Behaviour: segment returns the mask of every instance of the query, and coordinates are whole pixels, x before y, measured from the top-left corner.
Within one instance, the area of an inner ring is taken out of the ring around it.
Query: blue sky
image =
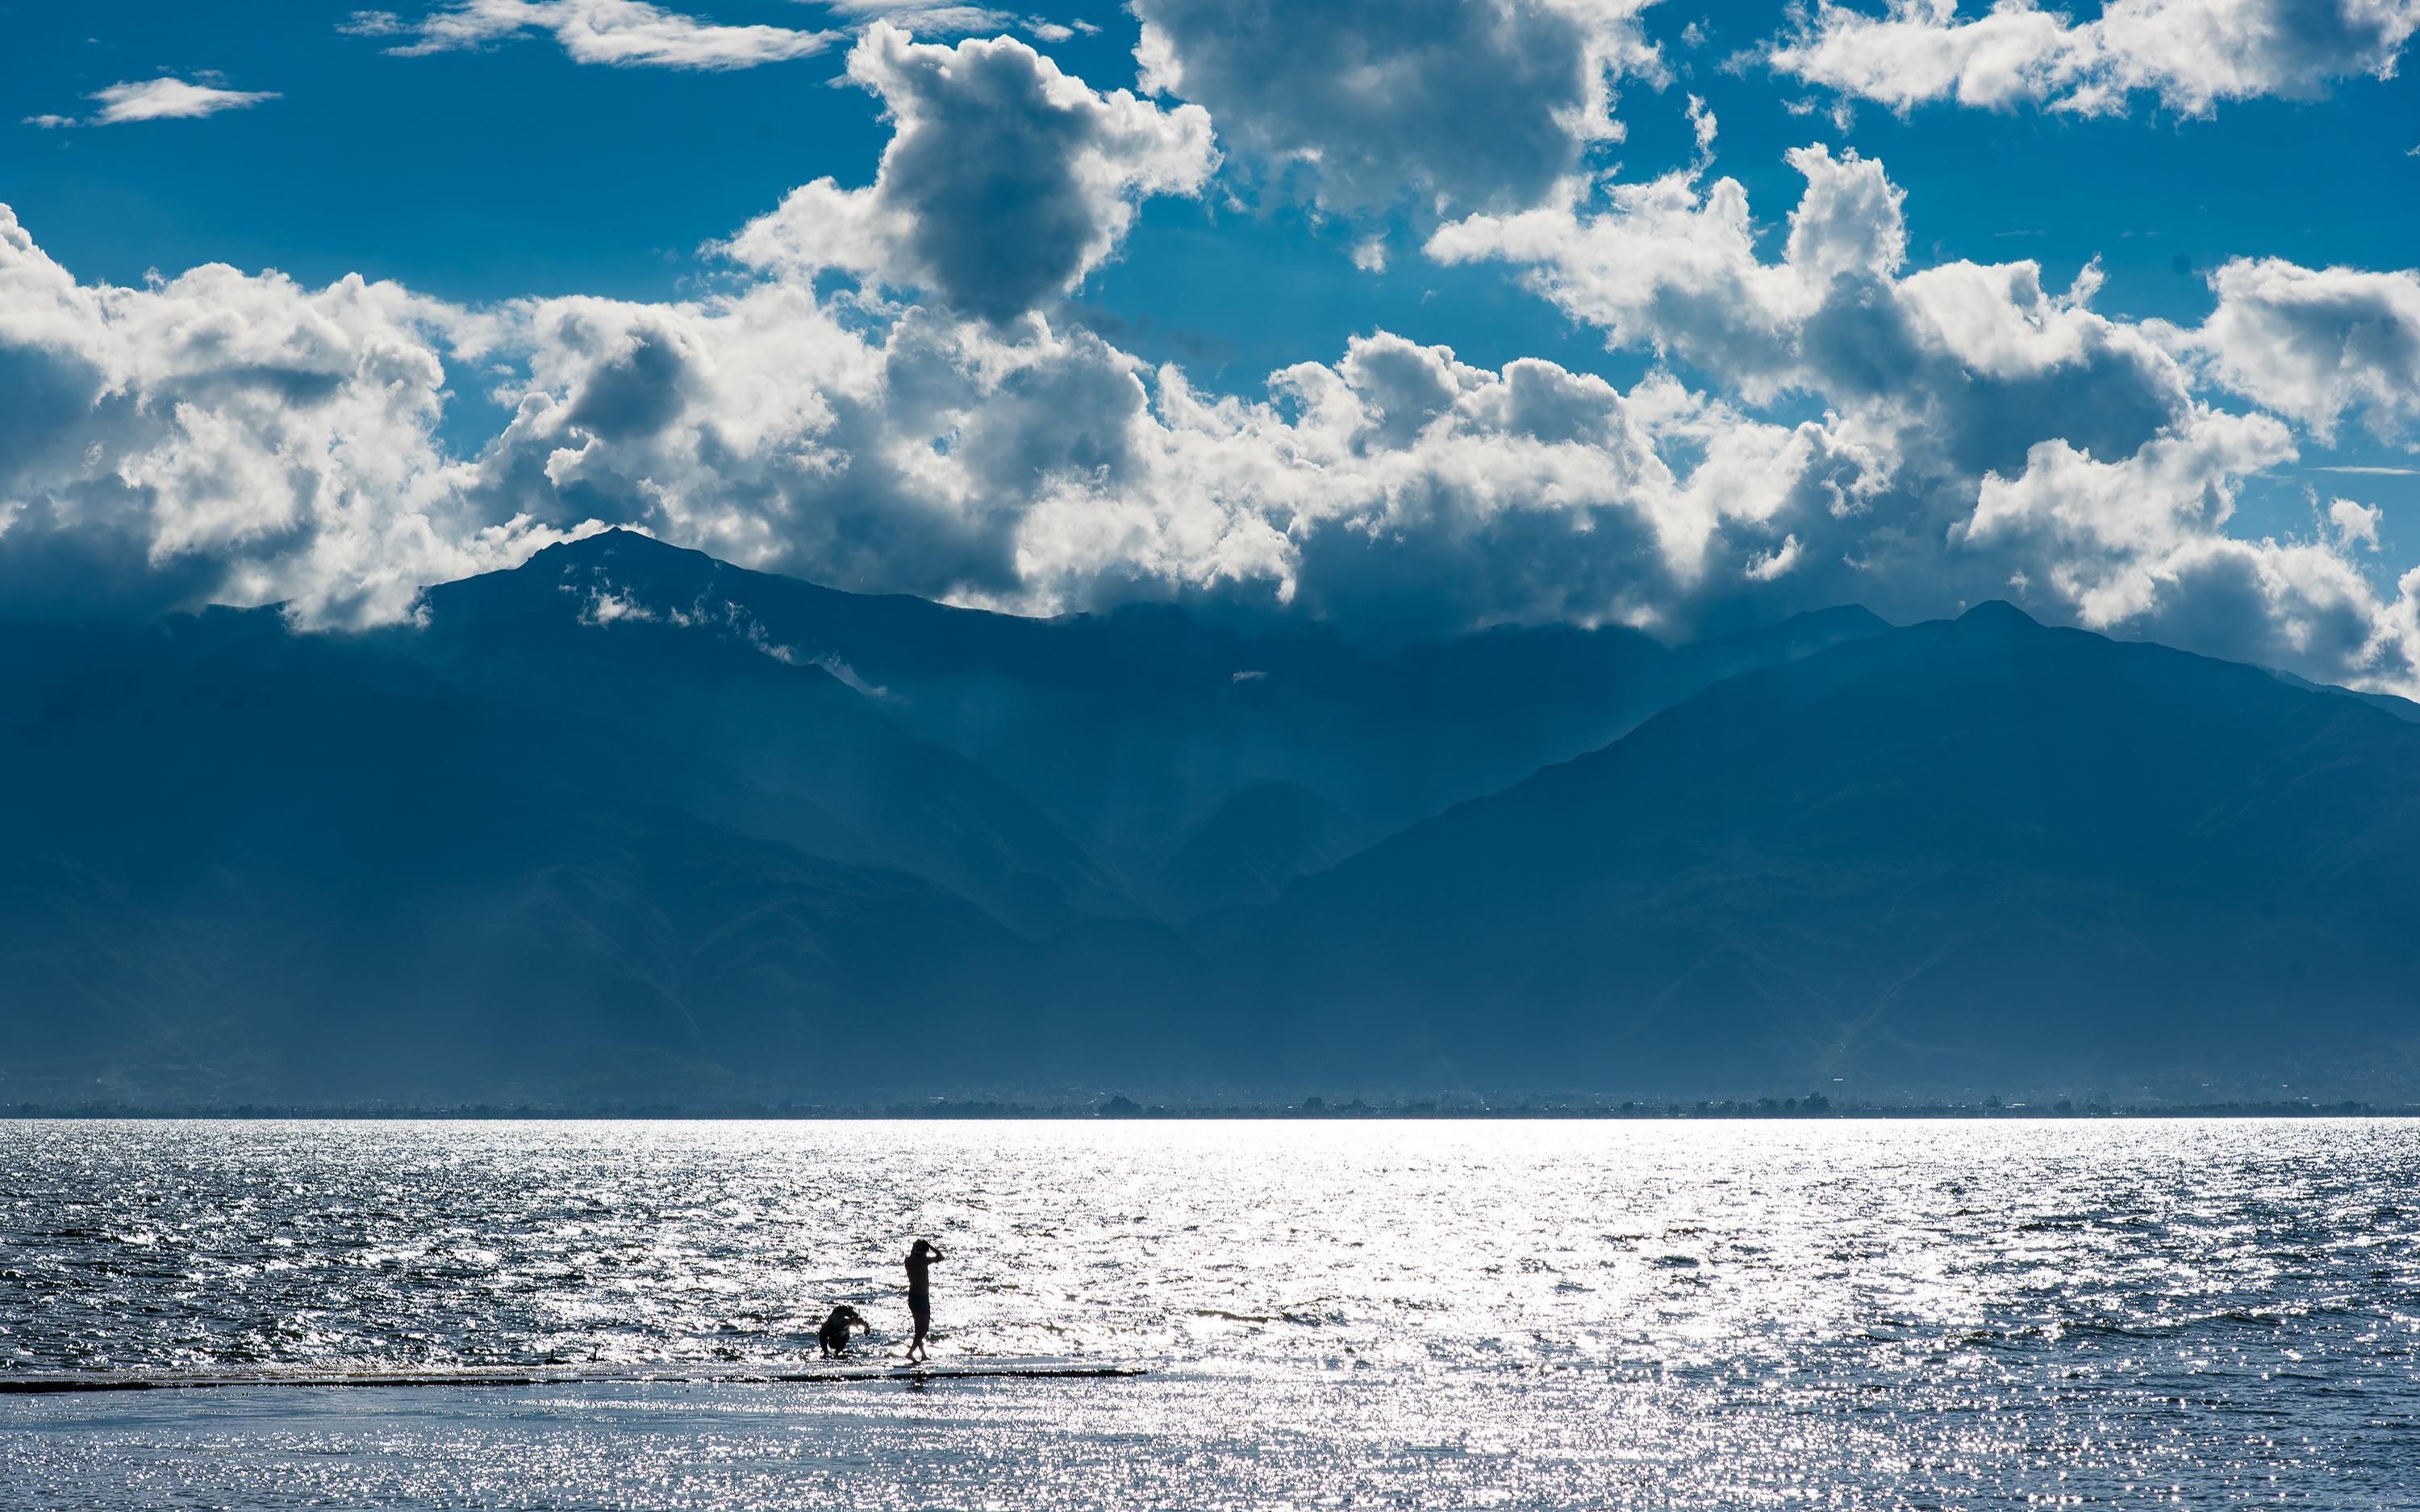
[[[2400,577],[2419,561],[2420,91],[2408,77],[2412,0],[2150,0],[2064,15],[1565,0],[1437,0],[1274,8],[1162,0],[1042,14],[737,0],[685,9],[613,0],[477,0],[382,13],[296,5],[7,7],[0,185],[34,262],[0,286],[0,381],[16,373],[27,438],[0,445],[0,590],[26,604],[291,599],[302,623],[339,625],[408,615],[418,584],[513,560],[557,533],[619,522],[822,579],[1038,610],[1202,594],[1415,634],[1509,619],[1627,620],[1668,634],[1854,597],[1905,618],[2007,591],[2040,615],[2409,689],[2420,638]],[[234,348],[337,395],[279,408],[209,365]],[[1793,211],[1837,193],[1853,221],[1792,271]],[[329,288],[353,273],[391,290],[327,324]],[[1742,246],[1703,214],[1728,181],[1747,208]],[[1581,420],[1507,421],[1542,382]],[[928,151],[883,166],[904,119],[922,111]],[[433,363],[424,394],[387,364],[400,342]],[[604,396],[659,380],[617,433]],[[1661,182],[1690,200],[1659,212],[1624,194]],[[2032,262],[2040,294],[1978,273]]]

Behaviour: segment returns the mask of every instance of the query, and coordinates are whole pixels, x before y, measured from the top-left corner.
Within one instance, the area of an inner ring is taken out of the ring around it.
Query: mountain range
[[[146,625],[0,624],[0,1103],[676,1103],[693,1106],[1066,1088],[1527,1089],[1678,1098],[1847,1088],[1913,1097],[1967,1088],[2404,1094],[2420,1084],[2420,708],[2158,647],[2040,625],[2004,603],[1903,628],[1847,608],[1673,647],[1627,628],[1504,628],[1438,642],[1373,647],[1321,626],[1229,622],[1165,606],[1040,620],[824,589],[614,531],[540,552],[520,568],[429,589],[414,624],[360,635],[297,634],[275,610],[217,610]]]

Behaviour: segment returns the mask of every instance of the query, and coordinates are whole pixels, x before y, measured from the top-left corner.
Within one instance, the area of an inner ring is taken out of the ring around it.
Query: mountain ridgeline
[[[2410,1097],[2420,1082],[2420,732],[2412,704],[2038,624],[2005,604],[1900,629],[1848,609],[1673,649],[1628,629],[1513,629],[1376,650],[1316,627],[1238,627],[1161,607],[1043,621],[834,592],[614,532],[541,552],[519,569],[432,588],[418,624],[355,637],[293,634],[275,612],[219,610],[140,627],[0,624],[0,1103],[181,1107],[252,1103],[831,1104],[1109,1088],[1554,1091],[1658,1098],[1831,1089],[1915,1098],[1969,1091]]]

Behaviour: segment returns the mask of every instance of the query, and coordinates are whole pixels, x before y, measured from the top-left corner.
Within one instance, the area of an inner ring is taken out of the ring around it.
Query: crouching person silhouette
[[[870,1330],[869,1322],[851,1306],[844,1304],[835,1306],[818,1328],[818,1336],[823,1358],[846,1354],[850,1339],[850,1330],[854,1327],[860,1334]]]

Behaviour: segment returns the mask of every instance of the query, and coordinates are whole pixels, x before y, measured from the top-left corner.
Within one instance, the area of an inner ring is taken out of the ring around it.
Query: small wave
[[[2173,1338],[2184,1331],[2180,1326],[2170,1324],[2129,1324],[2102,1320],[2086,1320],[2063,1323],[2057,1327],[2062,1335],[2071,1337],[2108,1337],[2139,1340]]]

